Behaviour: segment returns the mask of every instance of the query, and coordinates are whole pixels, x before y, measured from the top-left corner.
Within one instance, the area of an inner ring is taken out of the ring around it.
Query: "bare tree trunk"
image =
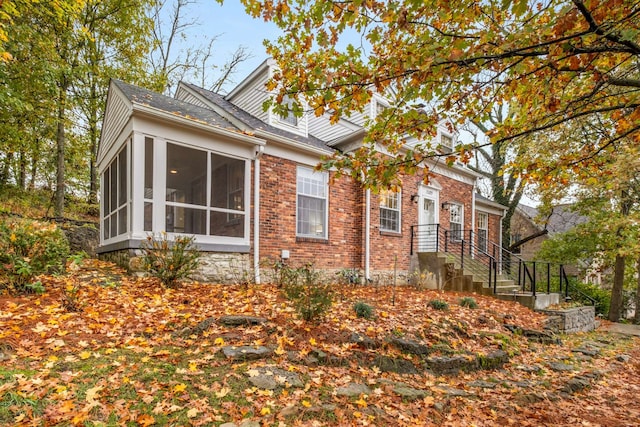
[[[13,152],[8,152],[5,157],[4,160],[2,167],[0,170],[0,185],[4,185],[8,184],[10,171],[10,166],[13,159]]]
[[[625,264],[625,257],[618,254],[615,259],[614,272],[613,284],[608,319],[613,322],[618,322],[621,316],[623,295],[624,276]]]
[[[636,324],[640,324],[640,258],[638,258],[636,265],[637,283],[636,287],[635,306],[634,323]]]
[[[17,181],[19,188],[23,190],[26,189],[26,179],[27,159],[27,155],[22,149],[19,154],[19,164],[18,179]]]
[[[58,108],[56,144],[57,149],[56,152],[57,165],[56,170],[56,187],[55,194],[54,215],[57,217],[63,217],[64,213],[65,187],[65,146],[66,142],[65,125],[65,119],[66,101],[68,85],[68,78],[64,76],[61,83],[60,88]]]
[[[93,204],[97,203],[98,180],[97,173],[97,164],[96,166],[97,158],[98,141],[97,120],[98,122],[97,113],[97,108],[91,108],[91,116],[89,119],[89,137],[91,142],[90,165],[90,184],[88,202]],[[95,82],[92,82],[90,93],[92,106],[95,104],[97,97]]]

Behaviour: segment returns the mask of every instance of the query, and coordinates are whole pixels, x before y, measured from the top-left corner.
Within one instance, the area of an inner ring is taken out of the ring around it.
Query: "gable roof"
[[[587,221],[586,217],[574,211],[571,204],[563,204],[554,206],[547,220],[546,227],[550,235],[567,232],[578,225]],[[537,219],[540,213],[538,209],[527,205],[519,204],[518,209],[533,225],[540,229],[543,228]]]
[[[120,89],[125,96],[130,102],[148,106],[183,118],[233,131],[241,131],[235,126],[221,115],[210,109],[205,108],[176,99],[136,86],[129,84],[119,80],[113,79],[113,84]]]
[[[311,135],[304,137],[273,126],[268,124],[230,102],[226,98],[221,95],[195,85],[184,82],[180,82],[181,85],[193,92],[194,92],[214,106],[229,114],[234,119],[246,126],[248,131],[262,131],[275,136],[289,139],[304,144],[327,151],[328,154],[332,152],[325,142]]]

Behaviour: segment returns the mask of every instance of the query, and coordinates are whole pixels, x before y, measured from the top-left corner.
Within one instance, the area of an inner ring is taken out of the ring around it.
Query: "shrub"
[[[359,270],[354,268],[344,268],[336,273],[339,277],[339,283],[343,285],[356,284],[361,284],[362,280],[361,279]]]
[[[178,236],[172,241],[168,239],[166,232],[159,235],[150,235],[141,246],[143,253],[142,265],[144,270],[154,277],[158,278],[164,286],[171,287],[176,287],[180,280],[190,278],[193,273],[197,268],[200,254],[194,244],[195,236]]]
[[[69,252],[69,245],[63,233],[54,223],[12,218],[0,221],[0,283],[4,283],[11,289],[18,292],[43,292],[44,288],[41,283],[34,280],[37,275],[44,274],[54,274],[64,271],[65,262]]]
[[[319,278],[319,273],[313,269],[312,264],[308,264],[295,270],[296,281],[289,283],[284,286],[283,291],[286,297],[293,302],[295,308],[303,320],[307,321],[318,320],[322,318],[331,307],[333,300],[332,291],[329,285],[320,283]]]
[[[373,307],[365,302],[359,301],[354,304],[354,310],[358,318],[371,319],[373,316]]]
[[[464,297],[459,300],[459,302],[460,306],[465,307],[472,308],[470,309],[475,309],[479,306],[478,305],[476,301],[473,297]]]
[[[448,310],[449,306],[449,305],[446,301],[438,299],[433,299],[435,300],[431,300],[428,302],[428,306],[434,309],[443,311]]]
[[[607,317],[610,304],[611,296],[611,291],[604,289],[597,285],[573,281],[570,287],[570,294],[573,300],[581,304],[592,305],[592,301],[588,298],[595,300],[595,305],[596,313]]]

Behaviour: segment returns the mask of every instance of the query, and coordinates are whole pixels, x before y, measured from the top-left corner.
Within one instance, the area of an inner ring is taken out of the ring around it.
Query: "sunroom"
[[[205,251],[246,253],[250,251],[251,163],[261,154],[264,141],[243,133],[215,112],[114,80],[110,86],[99,150],[98,165],[101,175],[101,242],[98,252],[108,254],[136,249],[150,234],[166,233],[170,239],[176,235],[195,235],[197,247]]]

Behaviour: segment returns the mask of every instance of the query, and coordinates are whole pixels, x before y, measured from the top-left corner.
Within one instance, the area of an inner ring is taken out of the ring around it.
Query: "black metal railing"
[[[590,301],[595,305],[595,300],[581,292],[571,283],[564,265],[541,261],[526,261],[519,256],[480,236],[472,230],[446,230],[438,224],[411,225],[411,255],[418,252],[442,252],[450,256],[459,264],[461,269],[480,278],[487,277],[489,286],[493,288],[494,294],[497,290],[498,276],[511,281],[516,285],[519,291],[530,292],[535,296],[537,292],[558,293],[568,298],[573,294],[579,294],[582,298]]]

